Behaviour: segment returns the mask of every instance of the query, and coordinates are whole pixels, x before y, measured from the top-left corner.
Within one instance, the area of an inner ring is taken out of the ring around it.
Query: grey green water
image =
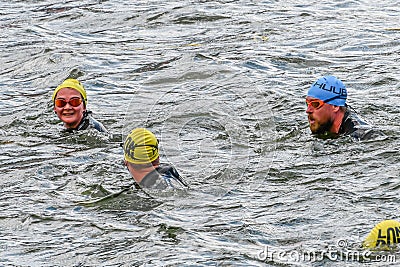
[[[344,1],[99,1],[8,1],[0,0],[0,206],[0,266],[397,266],[400,261],[399,251],[373,254],[366,259],[346,257],[349,252],[364,253],[358,246],[374,225],[383,219],[399,219],[400,71],[399,63],[400,39],[399,1],[348,0]],[[348,138],[322,140],[311,137],[307,124],[304,99],[308,87],[316,78],[331,73],[343,80],[348,87],[349,103],[363,118],[383,131],[387,137],[369,141],[359,141]],[[155,131],[161,142],[161,161],[173,163],[190,185],[190,191],[183,193],[147,196],[143,191],[132,190],[106,197],[130,185],[132,181],[122,162],[123,154],[120,144],[130,129],[141,126]],[[79,77],[87,89],[89,109],[113,134],[110,138],[91,131],[66,134],[52,110],[51,95],[55,87],[71,73]],[[301,259],[313,251],[324,256]]]

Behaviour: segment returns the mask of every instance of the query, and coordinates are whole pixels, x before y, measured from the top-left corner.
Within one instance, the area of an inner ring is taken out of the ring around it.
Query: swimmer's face
[[[307,107],[306,112],[308,115],[308,120],[310,129],[313,134],[320,134],[330,130],[333,124],[333,110],[334,106],[325,103],[317,105],[312,103],[314,101],[318,101],[318,99],[310,97],[306,97]]]
[[[55,101],[54,110],[60,120],[64,122],[65,128],[76,128],[82,120],[84,113],[86,109],[82,100],[82,96],[77,90],[70,88],[63,88],[56,94]]]

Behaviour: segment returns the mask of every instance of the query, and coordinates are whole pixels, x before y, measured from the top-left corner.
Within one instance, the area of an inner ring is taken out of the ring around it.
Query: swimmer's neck
[[[140,183],[146,175],[156,169],[158,165],[154,166],[151,166],[141,169],[130,168],[130,172],[132,176],[137,183]]]

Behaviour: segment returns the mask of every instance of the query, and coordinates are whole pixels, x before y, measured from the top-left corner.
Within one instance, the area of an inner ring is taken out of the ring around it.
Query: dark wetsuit
[[[156,169],[152,171],[145,176],[140,183],[138,183],[139,187],[149,189],[184,189],[188,187],[186,183],[182,178],[174,167],[168,164],[160,164]]]
[[[91,115],[92,112],[90,111],[86,111],[85,110],[84,115],[80,123],[76,128],[72,129],[67,129],[67,131],[71,131],[75,130],[79,131],[80,130],[84,130],[92,128],[97,130],[100,132],[108,133],[108,132],[104,126],[103,125],[103,124],[94,119]]]
[[[373,127],[362,120],[353,112],[348,107],[346,110],[341,126],[339,130],[339,134],[349,135],[360,140],[366,140],[374,138],[380,136],[385,136],[382,132],[378,130],[373,128]]]
[[[362,140],[367,140],[379,136],[384,136],[383,133],[373,128],[372,126],[360,119],[356,113],[351,111],[349,106],[347,106],[338,134],[334,134],[329,132],[317,136],[324,138],[335,137],[342,135],[349,135],[357,139]]]

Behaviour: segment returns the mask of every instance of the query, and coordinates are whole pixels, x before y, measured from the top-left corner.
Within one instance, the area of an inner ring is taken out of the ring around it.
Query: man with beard
[[[372,136],[373,132],[370,126],[359,118],[350,108],[346,103],[347,95],[347,91],[345,86],[342,81],[333,76],[325,76],[320,78],[312,84],[307,94],[306,101],[307,107],[306,111],[311,132],[321,138],[334,138],[343,135],[349,135],[358,139],[368,139]]]

